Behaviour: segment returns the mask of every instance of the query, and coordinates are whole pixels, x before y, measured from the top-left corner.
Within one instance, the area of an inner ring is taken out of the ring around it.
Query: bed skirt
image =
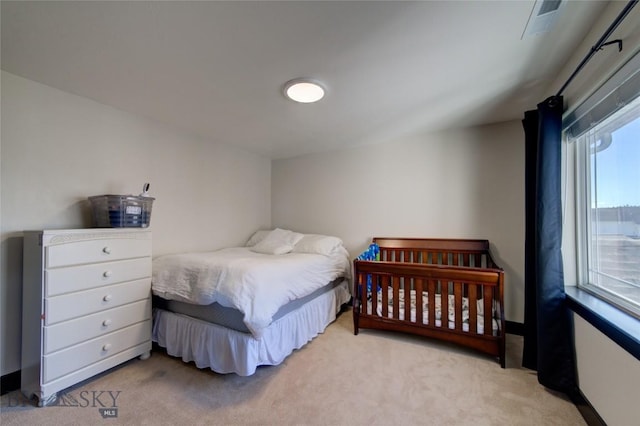
[[[347,303],[351,297],[347,280],[340,285],[310,301],[301,307],[280,318],[267,327],[260,338],[219,325],[160,309],[154,309],[153,333],[152,338],[159,346],[164,347],[169,355],[182,358],[185,362],[194,362],[198,368],[209,368],[218,373],[235,373],[241,376],[249,376],[255,373],[256,368],[261,365],[278,365],[296,349],[300,348],[324,331],[329,324],[334,321],[343,304]]]

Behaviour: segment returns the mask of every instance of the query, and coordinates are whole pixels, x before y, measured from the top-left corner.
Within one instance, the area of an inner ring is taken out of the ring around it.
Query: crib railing
[[[450,295],[453,299],[454,319],[454,330],[463,331],[463,298],[468,299],[469,319],[469,333],[477,333],[478,300],[483,305],[484,331],[492,329],[492,319],[499,318],[500,299],[500,286],[501,271],[489,271],[485,269],[473,268],[462,269],[443,266],[432,266],[427,269],[419,265],[388,262],[355,261],[356,281],[356,292],[361,314],[378,316],[376,312],[381,311],[381,317],[409,324],[427,324],[435,327],[436,304],[441,307],[442,327],[449,328],[447,324],[449,316]],[[427,297],[427,305],[428,318],[422,318],[423,310],[418,308],[424,305],[423,297]],[[412,320],[408,313],[415,307],[416,318]],[[404,317],[400,317],[401,310],[400,302],[402,298],[403,302]],[[415,294],[414,307],[410,295]],[[400,297],[401,290],[405,297]],[[435,298],[440,298],[439,305]]]
[[[492,259],[489,250],[489,241],[477,239],[449,239],[385,238],[377,237],[372,240],[380,246],[380,261],[442,265],[474,267],[483,268],[499,268]]]

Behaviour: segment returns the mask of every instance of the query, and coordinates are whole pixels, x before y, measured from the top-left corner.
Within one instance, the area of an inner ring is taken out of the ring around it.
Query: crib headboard
[[[384,261],[403,262],[445,265],[490,268],[500,269],[492,258],[489,249],[490,245],[488,240],[478,239],[448,239],[426,238],[396,238],[376,237],[372,239],[380,248],[380,260]]]

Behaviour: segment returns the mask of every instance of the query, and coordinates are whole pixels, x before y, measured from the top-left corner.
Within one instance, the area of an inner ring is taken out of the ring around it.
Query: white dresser
[[[129,228],[91,229],[28,231],[24,234],[21,390],[29,398],[37,398],[38,406],[46,405],[56,400],[57,392],[137,356],[145,360],[151,351],[151,231]]]

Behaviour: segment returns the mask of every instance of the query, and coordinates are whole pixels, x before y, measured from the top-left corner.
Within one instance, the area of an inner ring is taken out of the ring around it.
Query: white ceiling
[[[2,2],[2,68],[7,71],[142,116],[148,117],[219,143],[237,146],[275,159],[386,141],[413,134],[515,119],[558,88],[549,87],[607,2],[568,1],[552,33],[521,39],[522,34],[535,2],[515,1],[336,2],[332,1],[236,2]],[[284,82],[296,77],[311,77],[324,83],[329,91],[320,103],[309,105],[297,104],[284,98],[281,92]]]

